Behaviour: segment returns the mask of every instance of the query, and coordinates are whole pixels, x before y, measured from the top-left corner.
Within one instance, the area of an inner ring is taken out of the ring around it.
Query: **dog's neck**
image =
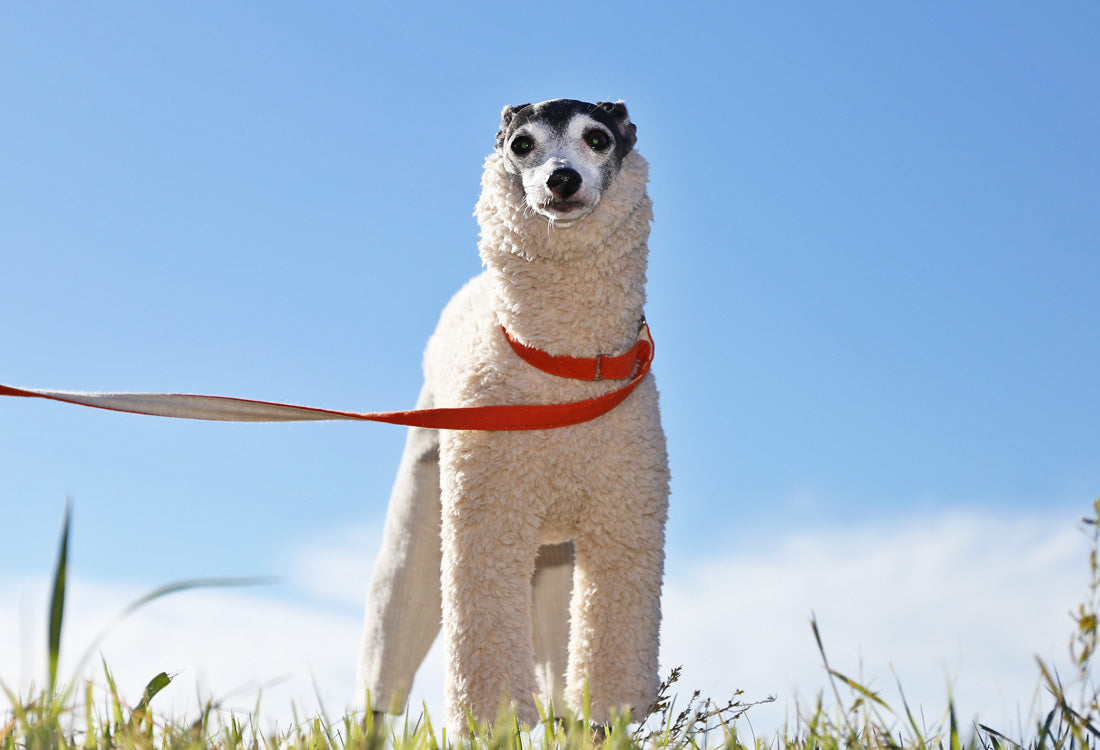
[[[653,211],[645,188],[648,166],[642,157],[634,151],[624,159],[622,169],[593,212],[569,227],[555,227],[523,205],[522,190],[512,183],[495,154],[487,159],[482,194],[475,212],[481,226],[480,253],[493,278],[497,318],[516,338],[549,354],[582,357],[619,353],[633,344],[644,309],[648,234]]]

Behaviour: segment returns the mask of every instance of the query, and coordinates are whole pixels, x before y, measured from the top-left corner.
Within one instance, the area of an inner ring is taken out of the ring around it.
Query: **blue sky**
[[[792,544],[898,534],[967,517],[976,529],[1069,529],[1100,492],[1100,294],[1100,8],[1094,4],[732,3],[542,5],[213,3],[8,6],[0,14],[0,317],[0,382],[28,387],[216,393],[364,411],[407,408],[416,399],[421,349],[449,295],[479,269],[472,207],[502,105],[559,97],[626,100],[649,162],[654,210],[648,307],[674,475],[669,541],[671,582],[717,562],[770,556]],[[161,420],[13,399],[0,402],[0,511],[6,520],[0,573],[29,581],[49,570],[65,497],[74,501],[73,566],[92,586],[141,587],[201,575],[277,574],[302,583],[305,550],[357,549],[341,598],[325,605],[354,622],[403,438],[400,428],[359,424],[233,425]],[[270,601],[305,600],[312,581],[268,590]],[[768,604],[738,599],[742,583],[715,581],[744,612]],[[807,642],[810,601],[793,600]]]

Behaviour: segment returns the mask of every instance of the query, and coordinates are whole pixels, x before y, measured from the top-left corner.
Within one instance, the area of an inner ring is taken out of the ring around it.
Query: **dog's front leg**
[[[571,620],[570,653],[567,693],[570,706],[580,712],[588,699],[592,721],[608,724],[616,712],[630,708],[636,721],[655,698],[658,681],[658,647],[663,550],[659,540],[639,542],[618,533],[577,537]]]
[[[441,444],[442,530],[443,553],[442,574],[443,618],[446,669],[445,710],[447,725],[454,732],[465,731],[467,710],[479,721],[495,720],[504,700],[512,700],[520,721],[532,725],[539,720],[534,705],[535,681],[531,615],[531,579],[539,546],[538,531],[532,517],[529,494],[507,461],[499,459],[494,436],[469,433],[446,433]]]
[[[669,477],[664,442],[656,409],[645,409],[646,401],[656,403],[651,382],[639,393],[644,397],[622,407],[625,419],[605,442],[604,461],[593,463],[587,481],[593,489],[574,537],[575,555],[574,581],[571,611],[567,697],[572,708],[581,709],[587,692],[593,721],[606,724],[615,712],[630,707],[636,721],[655,698],[658,685],[658,651],[664,554],[664,529],[667,511]]]

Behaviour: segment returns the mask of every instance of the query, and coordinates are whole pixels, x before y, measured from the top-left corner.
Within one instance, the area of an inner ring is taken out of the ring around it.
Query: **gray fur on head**
[[[634,152],[636,129],[623,102],[600,102],[595,104],[569,99],[555,99],[539,103],[505,107],[501,114],[501,124],[496,137],[495,153],[501,157],[501,165],[517,188],[522,189],[524,209],[535,212],[558,228],[566,228],[585,218],[598,206],[604,193],[614,182],[627,156]]]
[[[626,106],[623,101],[590,103],[568,99],[555,99],[536,104],[526,103],[518,105],[507,105],[502,110],[500,127],[496,135],[495,145],[498,150],[502,149],[509,134],[533,116],[539,116],[560,120],[577,113],[586,114],[601,122],[617,135],[616,142],[617,157],[621,160],[634,146],[637,140],[636,127],[630,120]]]
[[[636,125],[630,121],[626,106],[621,99],[613,103],[609,102],[599,102],[595,105],[610,115],[625,144],[625,151],[629,151],[635,144],[637,139],[636,132]]]
[[[507,105],[502,109],[500,127],[496,135],[496,139],[495,146],[498,150],[502,148],[505,139],[510,126],[517,112],[531,106],[529,102],[518,105]]]

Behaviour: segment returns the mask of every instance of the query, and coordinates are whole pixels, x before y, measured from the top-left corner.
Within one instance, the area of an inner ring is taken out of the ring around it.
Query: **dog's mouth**
[[[552,198],[541,202],[538,206],[538,211],[548,218],[555,227],[567,227],[589,215],[599,202],[598,196],[596,200],[588,201],[561,199]]]
[[[541,207],[546,211],[567,216],[588,207],[587,203],[575,200],[551,200],[544,203]]]

